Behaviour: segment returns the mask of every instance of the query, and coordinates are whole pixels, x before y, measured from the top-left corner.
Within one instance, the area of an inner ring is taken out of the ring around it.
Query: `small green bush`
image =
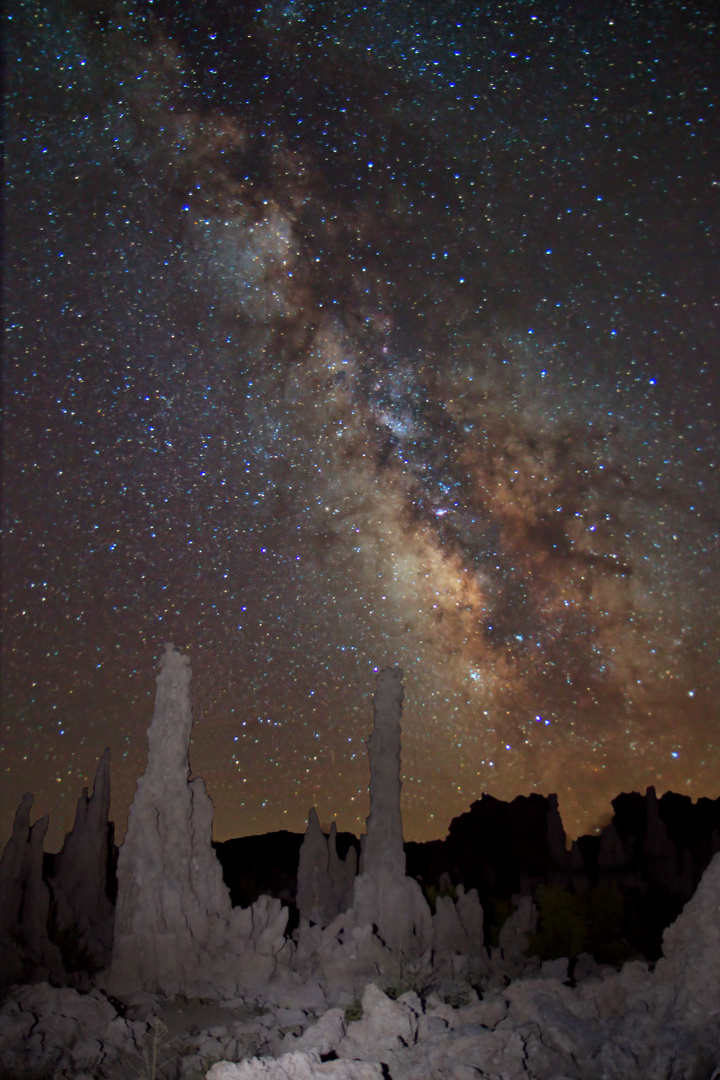
[[[591,953],[598,962],[619,965],[636,954],[623,937],[624,909],[623,893],[617,884],[610,883],[580,895],[561,887],[540,886],[535,899],[538,909],[538,929],[530,936],[526,954],[545,960],[567,957],[573,961],[581,952]]]
[[[363,1010],[361,1000],[356,996],[351,1003],[345,1008],[345,1020],[346,1024],[358,1021],[362,1018]]]
[[[393,951],[393,965],[392,980],[383,992],[394,1001],[405,993],[410,991],[415,992],[422,1000],[426,997],[431,985],[432,971],[429,962],[425,956],[420,957],[407,955],[401,948]]]

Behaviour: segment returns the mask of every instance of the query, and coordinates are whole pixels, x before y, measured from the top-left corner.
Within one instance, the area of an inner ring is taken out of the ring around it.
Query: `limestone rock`
[[[467,938],[467,951],[469,955],[485,964],[487,963],[487,955],[484,948],[484,939],[483,922],[484,916],[483,909],[480,903],[477,889],[470,889],[467,893],[462,885],[458,885],[456,906],[459,919]]]
[[[466,895],[463,886],[459,885],[457,891],[458,895],[456,901],[449,896],[437,896],[436,909],[433,919],[433,947],[432,958],[434,974],[434,985],[456,993],[462,988],[479,982],[488,969],[489,961],[482,940],[483,913],[475,889]]]
[[[10,993],[0,1009],[0,1068],[8,1075],[51,1075],[55,1077],[75,1077],[85,1069],[93,1075],[110,1075],[121,1056],[135,1053],[146,1038],[147,1026],[140,1022],[132,1022],[119,1017],[111,1003],[97,990],[84,995],[71,988],[55,988],[43,982],[29,986],[17,987]]]
[[[328,867],[331,885],[332,905],[332,914],[331,919],[349,908],[352,902],[354,881],[357,875],[358,865],[357,853],[354,847],[350,847],[344,860],[337,851],[337,827],[333,821],[328,839]]]
[[[247,909],[233,908],[212,843],[213,806],[201,778],[190,779],[189,748],[192,714],[189,685],[191,676],[188,660],[172,645],[166,645],[161,661],[154,714],[149,731],[148,767],[138,783],[118,861],[118,896],[112,963],[103,984],[119,998],[140,991],[165,995],[211,996],[230,999],[242,990],[272,999],[271,980],[279,992],[294,991],[289,978],[294,945],[284,936],[289,912],[279,899],[262,896]]]
[[[517,908],[508,918],[500,929],[498,941],[504,955],[509,956],[521,956],[528,946],[529,935],[536,930],[538,918],[538,911],[530,896],[523,896],[517,898]]]
[[[318,1055],[313,1052],[293,1051],[275,1059],[265,1059],[255,1058],[235,1064],[228,1062],[220,1062],[212,1066],[206,1076],[206,1080],[315,1080],[320,1077],[329,1080],[382,1080],[383,1072],[380,1064],[358,1061],[335,1061],[321,1062]]]
[[[49,821],[48,815],[30,825],[30,812],[34,796],[28,793],[23,796],[15,816],[13,831],[0,860],[0,985],[7,985],[15,981],[51,978],[55,982],[63,982],[65,973],[59,949],[49,940],[47,926],[50,902],[50,893],[42,875],[43,859],[43,844]]]
[[[308,824],[299,855],[297,890],[297,905],[301,919],[324,927],[352,904],[352,888],[357,868],[357,858],[354,847],[350,849],[346,860],[341,859],[337,851],[337,831],[334,821],[328,838],[322,832],[314,806],[309,813]]]
[[[208,958],[225,952],[222,941],[232,914],[229,895],[222,878],[222,872],[211,845],[213,808],[201,778],[189,779],[189,745],[192,722],[189,660],[172,645],[166,645],[160,665],[154,714],[148,734],[149,748],[147,768],[138,783],[118,861],[118,893],[113,954],[109,985],[116,994],[140,989],[171,994],[198,987],[207,979]]]
[[[31,793],[25,793],[15,814],[12,834],[5,847],[0,863],[0,933],[10,934],[21,925],[23,896],[25,889],[28,864],[28,845],[30,830],[30,812],[34,797]]]
[[[457,900],[447,896],[439,896],[436,901],[436,911],[433,917],[433,962],[438,984],[454,990],[480,981],[489,968],[489,960],[483,942],[483,912],[476,889],[471,889],[467,894],[461,883],[457,888]]]
[[[372,924],[359,924],[356,911],[352,908],[342,914],[327,927],[301,925],[299,929],[297,951],[293,963],[295,970],[307,980],[320,979],[325,999],[334,1006],[348,1006],[368,983],[381,972],[387,972],[387,981],[391,979],[390,968],[397,959],[374,932]]]
[[[345,1012],[338,1007],[327,1011],[318,1021],[293,1041],[292,1049],[301,1050],[313,1050],[324,1056],[336,1051],[337,1047],[346,1033]]]
[[[340,1041],[336,1051],[339,1058],[355,1058],[363,1060],[385,1061],[389,1052],[414,1044],[417,1035],[419,1019],[422,1009],[417,998],[411,1003],[403,1000],[393,1001],[371,982],[365,989],[362,999],[362,1018],[349,1025],[345,1038]]]
[[[110,960],[114,919],[114,907],[108,895],[108,870],[114,861],[113,826],[108,820],[110,803],[110,752],[107,748],[99,761],[91,797],[85,787],[78,802],[73,829],[66,835],[62,850],[53,858],[53,868],[49,883],[52,895],[52,917],[59,931],[76,935],[78,947],[85,952],[89,964],[97,969],[107,966]]]
[[[331,886],[328,867],[328,851],[326,838],[322,832],[316,811],[314,807],[309,812],[307,827],[299,855],[297,889],[296,901],[300,917],[310,922],[323,926],[327,924],[331,897]]]
[[[402,783],[400,778],[401,760],[401,725],[403,690],[401,668],[388,668],[379,673],[374,701],[375,711],[373,731],[368,742],[370,765],[370,808],[365,834],[361,841],[360,873],[354,883],[353,905],[360,924],[376,925],[379,938],[391,949],[414,955],[425,953],[432,948],[432,924],[430,910],[417,882],[406,876],[400,801]]]
[[[455,901],[449,896],[438,896],[436,900],[436,909],[433,919],[433,955],[439,958],[453,955],[455,953],[468,953],[468,938],[460,920]]]
[[[293,954],[292,944],[285,936],[289,911],[277,898],[262,896],[248,908],[231,910],[227,924],[220,920],[216,921],[214,941],[202,967],[202,957],[195,983],[196,989],[204,985],[211,991],[221,995],[231,993],[235,985],[271,1001],[288,1001],[292,994],[292,987],[283,982],[281,976],[289,975]],[[277,988],[270,987],[271,980],[279,980]],[[307,995],[306,990],[300,995],[303,1001]]]
[[[472,1031],[462,1032],[438,1042],[423,1054],[424,1060],[422,1071],[410,1074],[419,1080],[420,1076],[446,1077],[461,1080],[469,1080],[473,1077],[501,1078],[505,1080],[530,1080],[534,1076],[525,1069],[525,1042],[518,1032],[505,1030],[487,1031],[478,1029]]]
[[[432,948],[432,916],[427,902],[417,881],[405,876],[399,878],[389,874],[364,873],[359,875],[355,880],[353,906],[361,924],[374,925],[381,940],[388,948],[409,955],[423,954]]]
[[[388,668],[379,673],[376,680],[374,727],[367,744],[370,764],[370,808],[365,833],[361,842],[360,874],[371,871],[375,874],[386,873],[395,877],[403,877],[406,871],[400,801],[402,784],[400,777],[401,763],[401,722],[404,691],[402,682],[403,672],[398,668]]]
[[[720,1012],[720,852],[713,857],[694,895],[687,903],[678,919],[665,930],[663,938],[664,959],[658,962],[654,978],[658,984],[670,992],[669,1008],[673,1015],[682,1019],[683,1025],[691,1029],[714,1027],[717,1035]]]

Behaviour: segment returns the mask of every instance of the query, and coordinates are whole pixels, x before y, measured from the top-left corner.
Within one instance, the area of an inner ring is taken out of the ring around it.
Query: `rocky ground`
[[[423,999],[411,989],[394,1000],[372,982],[359,999],[346,1008],[282,1008],[258,1001],[166,1001],[140,993],[121,1006],[96,989],[88,994],[44,984],[14,988],[0,1009],[0,1066],[3,1076],[122,1080],[194,1080],[207,1075],[208,1080],[302,1080],[313,1076],[344,1080],[390,1077],[394,1080],[485,1078],[489,1080],[709,1080],[720,1075],[716,1015],[689,1028],[687,1011],[674,1016],[667,993],[658,993],[657,978],[646,963],[633,962],[617,973],[608,969],[589,976],[574,988],[553,977],[522,978],[480,996],[470,987],[444,997],[431,993]]]

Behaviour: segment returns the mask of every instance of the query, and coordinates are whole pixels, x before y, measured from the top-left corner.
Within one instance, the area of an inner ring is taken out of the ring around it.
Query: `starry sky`
[[[556,792],[569,836],[598,828],[621,789],[720,796],[719,534],[720,36],[715,3],[408,0],[126,2],[10,0],[6,17],[6,166],[4,316],[2,770],[0,827],[6,836],[22,792],[32,790],[57,848],[105,745],[112,749],[113,816],[121,837],[136,778],[144,767],[158,659],[167,640],[190,654],[195,720],[191,757],[214,799],[216,839],[305,825],[308,809],[358,833],[365,818],[374,671],[391,663],[405,669],[403,814],[408,839],[435,838],[484,791],[506,800],[531,791]]]

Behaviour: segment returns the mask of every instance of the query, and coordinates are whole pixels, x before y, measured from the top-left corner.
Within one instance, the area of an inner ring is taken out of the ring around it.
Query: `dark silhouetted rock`
[[[454,819],[450,824],[446,847],[447,865],[454,880],[478,889],[481,901],[497,896],[507,899],[516,894],[533,891],[538,883],[564,883],[569,873],[570,857],[565,848],[565,835],[559,815],[556,796],[545,797],[534,793],[528,796],[519,796],[509,804],[486,794],[472,804],[468,812]]]
[[[214,849],[222,867],[224,881],[230,892],[232,906],[248,907],[262,895],[270,895],[294,907],[296,898],[299,854],[304,834],[279,830],[271,833],[247,836],[214,843]]]
[[[47,926],[50,904],[50,892],[43,878],[43,844],[49,821],[48,815],[30,825],[30,812],[34,796],[28,793],[23,796],[15,816],[13,831],[0,860],[0,984],[6,985],[16,982],[49,979],[55,982],[63,982],[65,974],[60,951],[49,939]]]

